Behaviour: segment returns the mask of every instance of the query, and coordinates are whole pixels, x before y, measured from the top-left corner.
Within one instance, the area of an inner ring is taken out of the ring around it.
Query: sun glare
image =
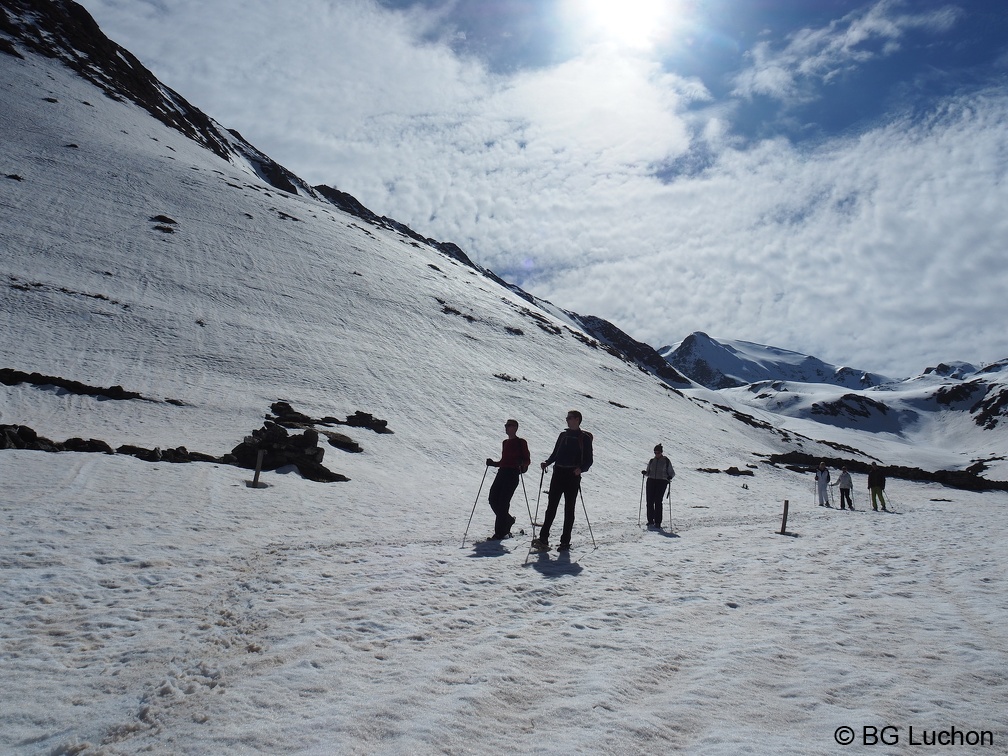
[[[645,50],[654,46],[667,37],[675,23],[679,4],[676,0],[566,0],[567,14],[572,24],[580,28],[583,34],[593,41],[601,41],[618,47]]]

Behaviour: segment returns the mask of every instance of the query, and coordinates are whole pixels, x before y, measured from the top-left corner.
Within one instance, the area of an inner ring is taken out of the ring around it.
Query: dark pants
[[[509,512],[510,501],[519,483],[519,470],[515,468],[499,468],[490,489],[489,496],[490,507],[496,516],[495,525],[495,535],[502,536],[508,534],[514,521]]]
[[[885,509],[886,505],[886,500],[884,496],[884,489],[879,487],[870,488],[871,497],[871,501],[873,509],[877,509],[877,501],[881,501],[882,508]]]
[[[580,486],[580,477],[573,474],[575,468],[555,467],[551,479],[548,495],[548,503],[542,526],[539,535],[539,539],[544,542],[548,542],[550,529],[554,521],[561,496],[565,499],[564,522],[560,543],[569,545],[574,521],[578,493]]]
[[[648,478],[646,484],[647,514],[647,522],[660,526],[662,522],[662,505],[665,492],[668,485],[668,481],[660,479]]]
[[[840,488],[840,507],[844,509],[845,503],[853,510],[853,506],[851,494],[851,489],[847,488]]]

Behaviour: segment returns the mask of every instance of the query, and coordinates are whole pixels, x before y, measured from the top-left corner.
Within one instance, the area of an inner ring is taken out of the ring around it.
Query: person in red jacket
[[[508,537],[512,526],[516,520],[509,512],[510,502],[520,480],[519,476],[527,470],[530,464],[530,454],[526,441],[517,436],[518,422],[513,419],[508,419],[505,424],[506,439],[502,443],[502,453],[499,462],[489,458],[485,461],[488,467],[497,467],[498,471],[489,492],[489,504],[496,517],[495,522],[495,531],[491,539],[498,540]]]

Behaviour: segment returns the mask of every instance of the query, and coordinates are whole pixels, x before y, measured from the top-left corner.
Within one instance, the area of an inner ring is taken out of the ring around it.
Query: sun
[[[618,48],[638,50],[648,50],[667,38],[676,22],[680,12],[678,0],[565,0],[565,14],[572,26],[591,42],[601,42]]]

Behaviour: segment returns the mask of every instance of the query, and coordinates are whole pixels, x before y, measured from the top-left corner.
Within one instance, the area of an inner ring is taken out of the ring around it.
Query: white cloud
[[[869,8],[857,11],[818,29],[802,29],[790,35],[788,44],[778,51],[767,41],[759,43],[749,54],[751,65],[735,77],[735,96],[750,98],[761,94],[783,101],[799,101],[819,96],[813,85],[829,81],[849,69],[898,52],[902,38],[908,30],[921,29],[936,33],[947,31],[955,24],[962,12],[952,6],[923,13],[901,13],[897,11],[905,5],[895,0],[881,0]]]
[[[701,112],[686,105],[711,98],[700,83],[669,75],[639,55],[615,57],[598,48],[552,68],[495,77],[476,60],[456,57],[446,45],[430,43],[439,17],[385,12],[366,0],[301,0],[295,13],[281,0],[138,2],[85,0],[107,32],[133,49],[164,80],[213,116],[313,183],[328,183],[350,192],[375,211],[398,219],[426,235],[459,244],[477,261],[564,307],[608,318],[635,337],[658,346],[702,329],[715,336],[774,344],[875,371],[902,374],[923,369],[922,360],[992,360],[1008,356],[1008,341],[991,323],[991,313],[1002,312],[1008,273],[1001,259],[1008,235],[1005,219],[1008,99],[999,91],[954,101],[928,121],[882,124],[860,136],[800,149],[781,139],[739,147],[731,141],[732,102],[712,102]],[[754,49],[748,89],[788,99],[800,95],[804,79],[821,79],[857,61],[867,42],[896,42],[908,26],[952,24],[954,12],[897,15],[895,4],[882,3],[824,29],[796,34],[782,53],[765,44]],[[706,169],[663,183],[654,171],[692,150],[707,151]]]
[[[962,358],[990,361],[1008,355],[1008,343],[991,313],[1001,312],[1008,265],[1002,256],[1008,225],[1000,209],[1008,199],[1008,136],[996,125],[1008,118],[1008,97],[993,93],[956,103],[927,123],[896,122],[855,138],[836,142],[806,154],[783,141],[765,142],[756,150],[723,153],[717,167],[703,178],[686,181],[653,195],[644,224],[652,229],[650,248],[643,250],[629,238],[624,253],[601,265],[567,270],[538,290],[575,309],[594,309],[650,343],[674,341],[693,330],[783,346],[898,374],[924,368],[920,361]]]

